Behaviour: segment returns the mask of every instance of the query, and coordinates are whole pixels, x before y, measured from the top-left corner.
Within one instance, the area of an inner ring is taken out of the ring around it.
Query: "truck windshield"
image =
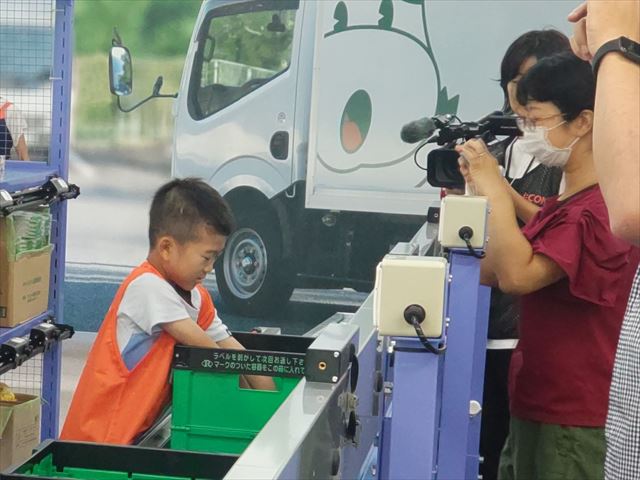
[[[213,15],[206,19],[201,28],[191,78],[189,93],[189,105],[192,116],[196,119],[203,119],[228,106],[288,70],[291,60],[293,35],[296,10],[263,10],[251,11],[222,16]]]

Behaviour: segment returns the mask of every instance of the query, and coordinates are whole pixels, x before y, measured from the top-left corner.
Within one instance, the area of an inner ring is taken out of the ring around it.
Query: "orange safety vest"
[[[12,106],[12,103],[11,103],[7,101],[8,102],[6,102],[0,106],[0,120],[2,120],[6,118],[6,113],[8,109],[8,108]]]
[[[13,104],[7,101],[0,106],[0,155],[5,155],[3,156],[9,157],[12,149],[14,145],[14,140],[11,133],[8,128],[6,121],[6,115],[8,110]]]
[[[131,444],[136,437],[151,426],[170,397],[169,378],[175,340],[167,332],[162,333],[151,349],[130,372],[125,365],[117,341],[117,313],[126,289],[133,280],[146,273],[162,276],[150,263],[144,262],[130,274],[119,288],[95,340],[77,387],[60,438],[64,440],[71,440],[115,444]],[[210,326],[215,316],[215,308],[209,294],[202,285],[198,285],[202,300],[197,323],[204,331]]]

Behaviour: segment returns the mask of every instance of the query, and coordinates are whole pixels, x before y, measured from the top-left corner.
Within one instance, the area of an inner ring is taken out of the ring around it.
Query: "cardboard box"
[[[0,219],[0,327],[11,327],[28,320],[46,311],[48,306],[51,255],[52,247],[48,246],[36,251],[21,255],[13,259],[7,252],[7,244],[8,230],[5,219]]]
[[[40,442],[40,425],[41,403],[38,397],[30,395],[16,393],[17,402],[0,402],[0,472],[11,465],[23,462],[31,456],[33,450]]]

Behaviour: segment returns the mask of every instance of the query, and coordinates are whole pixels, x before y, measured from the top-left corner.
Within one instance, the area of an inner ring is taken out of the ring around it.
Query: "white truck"
[[[223,257],[216,263],[216,279],[225,304],[238,313],[261,316],[286,302],[295,286],[371,289],[376,264],[394,243],[410,238],[424,221],[429,204],[439,199],[439,191],[426,184],[426,173],[415,164],[425,164],[426,147],[414,162],[415,146],[401,142],[400,127],[414,119],[437,114],[456,114],[464,120],[475,120],[503,105],[503,97],[497,82],[500,62],[508,44],[523,32],[553,24],[564,26],[566,14],[576,2],[556,1],[526,1],[322,0],[204,0],[189,47],[179,92],[175,95],[160,95],[158,82],[152,96],[174,96],[175,129],[171,173],[177,177],[203,177],[227,199],[235,214],[239,228],[229,237]],[[128,51],[116,37],[111,53],[110,90],[119,97],[131,93],[131,59]]]

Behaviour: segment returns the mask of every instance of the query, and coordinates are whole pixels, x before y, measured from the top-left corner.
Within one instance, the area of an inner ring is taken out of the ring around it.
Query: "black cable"
[[[405,321],[414,327],[417,336],[424,347],[431,353],[438,355],[442,353],[446,350],[446,346],[441,344],[438,348],[433,347],[429,342],[420,325],[426,318],[426,311],[421,305],[413,304],[406,307],[403,314]]]
[[[441,344],[437,348],[432,345],[428,340],[424,333],[416,316],[410,316],[410,322],[416,332],[418,338],[424,347],[432,354],[439,355],[445,352],[446,346]]]
[[[481,259],[485,258],[486,254],[483,250],[480,254],[479,254],[475,252],[475,250],[471,244],[470,240],[466,239],[463,239],[465,242],[470,255],[474,257],[474,258]]]
[[[414,162],[416,166],[420,169],[427,172],[427,168],[422,166],[418,162],[417,156],[420,150],[424,147],[429,143],[428,140],[423,143],[415,150],[414,155]]]
[[[469,252],[469,254],[475,258],[482,259],[486,256],[485,252],[483,251],[479,254],[476,253],[470,241],[473,236],[473,230],[470,226],[461,227],[458,233],[459,236],[465,243]]]

